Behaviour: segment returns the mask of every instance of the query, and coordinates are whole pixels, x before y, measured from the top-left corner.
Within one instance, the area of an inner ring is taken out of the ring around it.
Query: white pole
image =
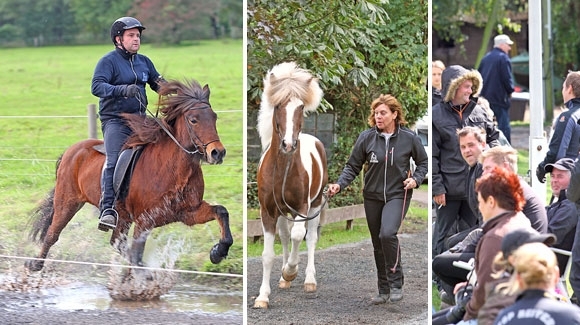
[[[87,108],[88,110],[88,137],[91,139],[97,139],[97,125],[96,120],[97,116],[96,109],[96,105],[94,104],[89,104]]]
[[[542,16],[541,1],[529,1],[529,17],[528,21],[529,27],[529,73],[530,95],[530,137],[529,162],[531,185],[535,192],[540,198],[542,202],[546,202],[546,184],[540,183],[535,175],[535,170],[538,165],[545,157],[547,150],[547,142],[544,133],[544,95],[542,67],[543,67],[542,56]]]

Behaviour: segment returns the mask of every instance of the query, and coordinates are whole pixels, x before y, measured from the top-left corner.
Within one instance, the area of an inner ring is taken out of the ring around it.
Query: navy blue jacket
[[[578,124],[580,121],[580,98],[574,98],[565,103],[568,110],[561,113],[555,123],[555,130],[550,140],[549,149],[544,160],[539,164],[543,169],[546,164],[553,163],[562,158],[568,158],[577,159],[580,149],[580,125]]]
[[[521,293],[514,304],[502,310],[493,324],[502,325],[520,325],[543,324],[580,324],[580,308],[576,305],[557,300],[555,296],[542,290],[533,289],[529,289]]]
[[[512,78],[512,71],[510,57],[500,49],[494,47],[491,51],[486,54],[483,58],[478,69],[483,79],[483,87],[480,95],[489,101],[491,107],[498,106],[506,109],[510,107],[510,97],[514,90],[514,84]]]
[[[157,81],[160,76],[150,59],[143,55],[139,54],[132,54],[120,48],[116,48],[102,57],[97,64],[93,77],[91,90],[92,94],[100,98],[99,103],[99,115],[102,122],[114,118],[120,118],[120,113],[131,113],[144,114],[147,106],[147,100],[145,86],[148,82],[152,90],[157,91],[159,87]],[[123,92],[129,84],[136,84],[140,87],[141,93],[141,104],[136,97],[128,98],[123,96]]]

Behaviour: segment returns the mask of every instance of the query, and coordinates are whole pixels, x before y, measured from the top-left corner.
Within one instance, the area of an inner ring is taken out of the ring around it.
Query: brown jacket
[[[473,295],[467,305],[464,320],[474,319],[478,317],[479,310],[485,302],[486,291],[486,284],[495,279],[491,278],[493,261],[497,253],[501,251],[501,243],[504,236],[512,230],[522,228],[531,228],[530,221],[523,213],[509,212],[505,212],[485,222],[483,226],[483,234],[476,248],[475,257],[475,267],[477,278],[477,283],[474,289]]]

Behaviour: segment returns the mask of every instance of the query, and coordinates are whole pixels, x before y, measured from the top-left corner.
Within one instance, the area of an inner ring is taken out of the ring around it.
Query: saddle
[[[136,163],[139,158],[143,148],[143,146],[135,146],[137,147],[128,148],[121,151],[116,164],[113,176],[113,188],[117,199],[122,199],[126,197],[128,191],[129,185]],[[106,154],[104,144],[100,144],[93,147],[98,153]]]

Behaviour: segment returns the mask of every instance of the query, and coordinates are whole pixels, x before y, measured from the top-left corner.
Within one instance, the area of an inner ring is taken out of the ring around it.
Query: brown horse
[[[221,229],[221,238],[209,253],[212,263],[218,263],[226,257],[233,242],[229,227],[229,214],[225,207],[218,205],[211,205],[203,200],[204,181],[200,164],[202,160],[210,164],[222,164],[226,151],[219,138],[216,128],[217,116],[209,104],[210,89],[207,85],[202,88],[195,80],[184,84],[176,80],[163,84],[160,90],[159,110],[161,118],[144,117],[129,114],[124,116],[135,134],[127,140],[126,147],[145,146],[137,162],[125,197],[115,203],[120,218],[109,242],[132,264],[141,266],[145,242],[152,229],[174,222],[182,222],[190,227],[216,219]],[[38,258],[45,259],[52,246],[56,243],[63,229],[86,202],[98,207],[101,191],[100,182],[105,156],[94,148],[102,144],[102,140],[83,140],[67,149],[56,164],[56,186],[38,208],[34,216],[33,227],[30,234],[32,239],[43,243]],[[30,270],[37,271],[43,268],[45,260],[29,260],[26,264]],[[131,248],[127,243],[128,232],[133,222],[135,223]]]
[[[319,215],[324,207],[323,191],[328,179],[325,150],[322,142],[313,136],[301,132],[305,112],[315,111],[322,98],[322,93],[317,80],[307,71],[296,67],[295,63],[283,63],[271,68],[264,81],[264,88],[259,116],[258,129],[264,149],[258,169],[257,177],[261,219],[264,231],[263,276],[259,296],[255,299],[254,308],[268,308],[270,289],[270,275],[273,264],[275,231],[277,226],[283,247],[283,261],[282,276],[279,282],[279,288],[288,288],[297,275],[299,259],[298,253],[300,244],[306,235],[308,258],[304,288],[306,292],[316,291],[317,285],[315,277],[314,252],[318,237]],[[291,252],[288,246],[291,238],[292,242]]]

